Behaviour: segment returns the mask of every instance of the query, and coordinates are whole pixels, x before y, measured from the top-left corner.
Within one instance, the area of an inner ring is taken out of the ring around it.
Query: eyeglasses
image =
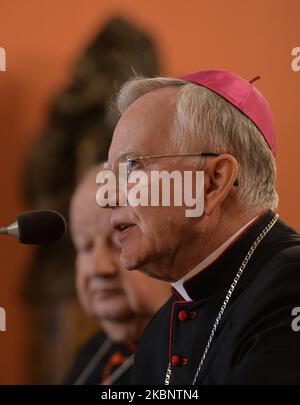
[[[142,170],[146,167],[142,167],[143,165],[143,161],[146,161],[156,159],[184,157],[215,157],[219,156],[218,154],[214,153],[203,153],[199,154],[189,154],[167,155],[144,155],[146,156],[138,155],[125,155],[121,156],[115,164],[115,166],[116,166],[121,163],[126,164],[127,170],[127,175],[129,175],[132,171],[137,170]]]
[[[209,152],[203,152],[205,153],[193,154],[188,154],[166,155],[144,155],[146,156],[138,155],[124,155],[119,158],[115,164],[115,168],[119,164],[126,164],[127,177],[135,170],[145,170],[145,166],[142,162],[155,159],[171,158],[190,157],[218,157],[220,154]],[[234,184],[235,186],[239,185],[237,179]],[[112,171],[116,172],[115,170]]]

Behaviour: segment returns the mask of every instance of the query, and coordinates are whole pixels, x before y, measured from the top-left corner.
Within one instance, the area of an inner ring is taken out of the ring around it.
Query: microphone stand
[[[0,234],[8,234],[19,237],[19,232],[18,225],[17,221],[6,227],[0,227]]]

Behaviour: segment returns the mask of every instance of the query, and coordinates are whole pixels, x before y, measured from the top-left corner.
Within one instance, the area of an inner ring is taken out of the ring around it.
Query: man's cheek
[[[78,288],[82,296],[84,296],[86,300],[88,296],[88,287],[89,283],[88,278],[84,275],[86,274],[80,274],[80,276],[78,278]]]
[[[142,263],[147,255],[148,248],[147,247],[147,243],[144,235],[141,237],[131,238],[123,242],[122,246],[121,257],[121,263],[127,270],[131,270],[139,268]]]

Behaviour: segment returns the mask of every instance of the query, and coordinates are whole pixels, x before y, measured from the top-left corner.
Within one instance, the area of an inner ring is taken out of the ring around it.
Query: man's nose
[[[106,277],[116,276],[118,273],[118,264],[107,242],[101,241],[94,245],[93,252],[93,270],[95,275],[108,276]]]

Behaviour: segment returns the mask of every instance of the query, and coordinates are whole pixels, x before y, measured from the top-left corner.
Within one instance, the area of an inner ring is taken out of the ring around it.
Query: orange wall
[[[43,125],[50,99],[68,78],[69,67],[76,56],[97,29],[109,17],[116,14],[126,16],[153,35],[159,46],[165,74],[178,75],[198,70],[214,68],[232,70],[249,79],[258,74],[263,78],[256,84],[269,100],[275,116],[278,139],[278,185],[280,196],[280,212],[287,221],[300,229],[298,173],[300,145],[300,119],[299,106],[300,74],[291,70],[291,49],[300,45],[299,27],[300,5],[299,0],[254,0],[250,1],[234,0],[218,0],[209,2],[202,0],[4,0],[0,0],[0,46],[7,50],[7,72],[0,72],[0,128],[1,142],[0,177],[0,226],[9,223],[24,206],[21,197],[20,177],[25,154],[39,129]],[[19,245],[13,240],[2,238],[0,248],[1,268],[0,303],[7,311],[7,333],[0,333],[0,383],[26,383],[25,345],[28,334],[26,323],[26,314],[18,294],[31,251],[28,247]]]

